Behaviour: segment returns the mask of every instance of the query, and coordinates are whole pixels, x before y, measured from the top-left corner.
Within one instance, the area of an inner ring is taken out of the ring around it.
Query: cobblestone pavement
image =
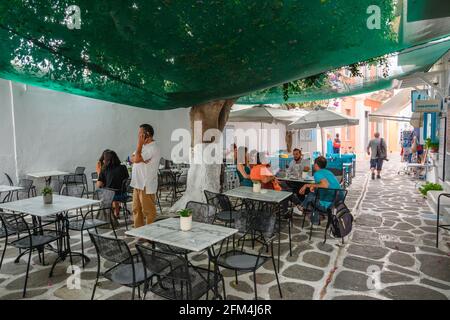
[[[312,241],[308,240],[307,231],[309,222],[305,223],[305,230],[301,229],[302,217],[298,216],[294,219],[292,256],[289,255],[287,227],[283,227],[281,247],[281,268],[279,273],[284,299],[450,299],[450,249],[447,245],[450,241],[448,233],[441,236],[442,250],[434,248],[435,218],[425,201],[415,189],[415,183],[407,176],[397,175],[399,163],[390,160],[381,180],[371,181],[363,163],[357,165],[358,171],[349,190],[347,202],[355,216],[354,231],[344,245],[338,240],[330,239],[323,245],[323,228],[315,225]],[[33,258],[28,284],[27,299],[89,299],[95,279],[97,269],[95,250],[85,234],[85,248],[92,260],[81,272],[80,289],[69,289],[66,281],[72,282],[68,262],[58,264],[52,278],[48,278],[49,266],[40,265],[37,254]],[[18,264],[13,263],[18,251],[9,246],[0,275],[0,299],[21,299],[26,261],[23,257]],[[236,285],[233,273],[223,269],[228,299],[254,299],[252,274],[240,274]],[[256,277],[259,299],[280,299],[272,266],[269,262],[259,270]],[[96,293],[96,299],[130,299],[131,290],[102,279]],[[80,251],[80,234],[73,233],[71,241],[73,250]],[[190,256],[194,264],[206,266],[207,262],[205,255]],[[125,228],[121,227],[118,233],[133,249],[135,240],[124,235]],[[56,255],[48,252],[45,261],[52,264]],[[161,299],[150,294],[146,299]],[[103,233],[112,234],[111,230],[99,230]],[[75,258],[76,265],[81,266],[80,260]],[[102,262],[102,268],[111,264]]]

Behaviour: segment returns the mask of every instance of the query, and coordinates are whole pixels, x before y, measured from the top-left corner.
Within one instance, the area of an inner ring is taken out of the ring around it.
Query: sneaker
[[[375,173],[372,173],[371,177],[373,181],[374,179],[375,181]]]
[[[381,179],[381,176],[379,175],[377,175],[377,179]]]

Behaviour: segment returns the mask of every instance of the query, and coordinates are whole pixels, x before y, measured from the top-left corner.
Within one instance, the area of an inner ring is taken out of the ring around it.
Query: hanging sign
[[[429,99],[425,100],[416,100],[414,105],[415,109],[414,112],[425,113],[440,112],[441,110],[441,100],[437,99]]]

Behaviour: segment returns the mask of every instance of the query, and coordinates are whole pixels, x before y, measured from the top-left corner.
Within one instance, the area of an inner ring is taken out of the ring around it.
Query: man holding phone
[[[144,124],[139,127],[137,147],[131,158],[133,164],[131,186],[134,187],[132,208],[135,228],[141,227],[145,224],[152,224],[156,217],[156,194],[158,186],[158,172],[160,160],[160,150],[153,138],[154,134],[154,130],[152,126],[148,124]],[[144,217],[146,221],[144,223]]]

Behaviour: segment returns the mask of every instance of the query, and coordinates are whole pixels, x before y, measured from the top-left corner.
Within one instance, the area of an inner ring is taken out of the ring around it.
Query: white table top
[[[283,181],[289,181],[303,183],[314,183],[315,181],[313,177],[311,177],[308,179],[299,178],[295,178],[287,176],[288,177],[281,178],[283,177],[277,177],[278,180]]]
[[[261,193],[257,193],[253,192],[253,187],[246,187],[242,186],[237,188],[230,190],[224,193],[226,195],[230,197],[250,199],[252,200],[270,202],[276,203],[280,203],[290,197],[292,194],[291,192],[283,191],[279,191],[264,189]]]
[[[77,209],[88,206],[98,204],[101,202],[98,200],[94,200],[83,198],[72,197],[57,195],[53,195],[53,204],[44,204],[42,196],[34,197],[22,200],[4,203],[0,204],[1,209],[17,213],[23,213],[33,215],[33,216],[44,217],[52,215],[71,210]]]
[[[167,218],[169,219],[160,220],[151,224],[127,231],[125,234],[131,236],[141,238],[160,243],[191,251],[198,252],[210,247],[215,244],[229,237],[238,232],[238,230],[221,226],[196,222],[192,221],[192,229],[188,231],[181,231],[180,226],[180,222],[178,218]]]
[[[44,172],[28,173],[27,175],[34,178],[46,178],[50,177],[57,176],[69,175],[71,173],[60,171],[46,171],[48,172]]]
[[[4,185],[0,185],[0,193],[7,192],[17,191],[25,189],[23,187],[11,186]]]

